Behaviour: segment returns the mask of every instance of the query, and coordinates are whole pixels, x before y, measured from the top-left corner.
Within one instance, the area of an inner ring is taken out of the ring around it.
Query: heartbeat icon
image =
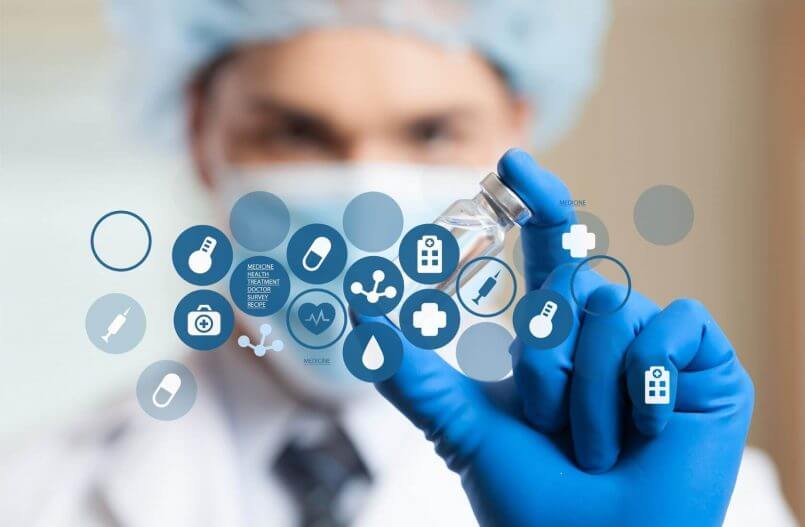
[[[299,321],[307,330],[316,335],[320,334],[329,328],[332,324],[335,318],[335,308],[332,303],[323,302],[317,305],[310,303],[306,303],[300,306],[298,313]]]
[[[319,309],[318,314],[311,313],[304,321],[307,322],[312,322],[315,326],[323,322],[331,322],[331,319],[326,317],[324,313],[323,309]]]

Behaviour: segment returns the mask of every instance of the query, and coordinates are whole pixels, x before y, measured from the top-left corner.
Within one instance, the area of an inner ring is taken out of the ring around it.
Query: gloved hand
[[[564,295],[575,311],[575,325],[569,337],[558,347],[546,350],[531,349],[517,338],[511,348],[514,377],[498,383],[478,383],[457,372],[433,352],[413,347],[403,336],[404,358],[396,375],[377,385],[378,391],[422,430],[451,470],[458,473],[481,526],[680,526],[719,525],[723,519],[736,478],[753,408],[753,385],[724,334],[700,302],[679,299],[663,309],[635,292],[623,308],[609,315],[585,315],[570,297],[570,276],[576,265],[561,247],[561,235],[575,219],[573,210],[559,205],[571,196],[560,180],[542,169],[522,150],[511,150],[503,156],[498,167],[500,176],[535,212],[533,220],[521,230],[528,288],[550,288]],[[575,288],[579,303],[598,313],[610,311],[624,300],[624,287],[611,284],[591,270],[577,274]],[[670,371],[671,405],[644,405],[644,371],[659,364]],[[357,316],[358,322],[388,320]]]

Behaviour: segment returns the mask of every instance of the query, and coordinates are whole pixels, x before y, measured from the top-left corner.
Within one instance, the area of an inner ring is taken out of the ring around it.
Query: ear
[[[189,85],[186,91],[185,106],[186,126],[189,150],[192,164],[197,174],[206,188],[210,189],[213,185],[212,173],[206,145],[209,145],[209,106],[212,98],[201,80],[196,80]]]
[[[534,106],[523,98],[517,97],[512,100],[512,127],[517,135],[519,141],[515,144],[529,144],[531,128],[536,112]]]

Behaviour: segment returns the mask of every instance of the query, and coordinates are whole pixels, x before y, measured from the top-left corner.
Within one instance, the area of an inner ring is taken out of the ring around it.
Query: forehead
[[[314,29],[281,42],[251,44],[236,51],[219,76],[223,91],[241,99],[251,97],[269,97],[325,114],[337,113],[341,110],[353,112],[362,107],[407,112],[454,105],[488,107],[503,103],[508,95],[505,84],[492,66],[474,51],[465,49],[449,49],[415,36],[369,28]]]

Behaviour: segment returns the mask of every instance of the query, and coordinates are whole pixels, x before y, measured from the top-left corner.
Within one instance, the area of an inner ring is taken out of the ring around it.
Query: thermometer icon
[[[529,323],[529,332],[536,338],[540,339],[548,337],[551,333],[553,329],[553,325],[552,320],[558,308],[557,304],[551,301],[546,301],[540,313],[532,318]]]
[[[193,252],[188,259],[188,266],[195,274],[203,274],[210,270],[212,263],[211,256],[217,244],[217,240],[210,236],[206,236],[203,241],[199,249]]]

